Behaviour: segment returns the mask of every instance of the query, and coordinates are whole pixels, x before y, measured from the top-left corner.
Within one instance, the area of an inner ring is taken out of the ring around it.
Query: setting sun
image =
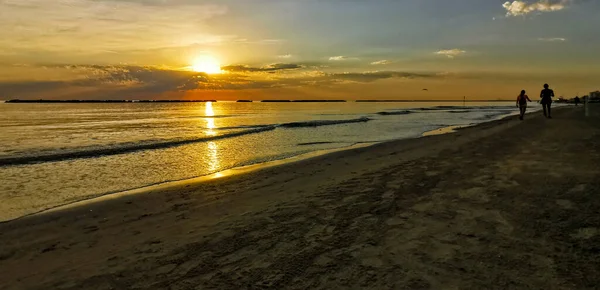
[[[191,68],[193,71],[206,73],[209,74],[217,74],[222,72],[221,69],[219,61],[215,58],[211,56],[201,56],[203,57],[196,58],[193,62]]]

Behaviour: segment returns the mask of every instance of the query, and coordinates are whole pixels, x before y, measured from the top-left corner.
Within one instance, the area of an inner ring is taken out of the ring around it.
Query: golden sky
[[[559,96],[571,97],[598,89],[600,41],[598,37],[600,2],[588,0],[494,1],[468,0],[403,0],[399,1],[335,0],[237,0],[205,1],[181,0],[0,0],[0,99],[22,98],[89,99],[222,99],[463,99],[513,99],[523,88],[533,97],[548,82]]]

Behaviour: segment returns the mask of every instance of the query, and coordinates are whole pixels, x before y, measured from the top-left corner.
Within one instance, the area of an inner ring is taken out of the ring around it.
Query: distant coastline
[[[457,99],[451,100],[447,100],[431,99],[429,100],[356,100],[355,102],[373,103],[374,102],[459,102],[463,103],[464,102],[468,103],[477,102],[508,102],[513,100],[497,100],[499,99],[491,100],[456,100]]]
[[[275,103],[288,102],[299,103],[322,102],[348,102],[345,100],[263,100],[259,102],[268,103]]]
[[[215,100],[46,100],[42,99],[34,100],[26,100],[14,99],[12,100],[5,101],[5,103],[169,103],[192,102],[218,102]]]
[[[453,103],[458,102],[462,103],[485,102],[506,102],[512,100],[238,100],[232,102],[245,103],[259,102],[264,103],[343,103],[347,102],[368,103],[399,102],[397,103],[431,102],[451,102]],[[39,99],[33,100],[14,99],[10,100],[0,100],[3,103],[195,103],[216,102],[220,102],[217,100],[61,100]]]

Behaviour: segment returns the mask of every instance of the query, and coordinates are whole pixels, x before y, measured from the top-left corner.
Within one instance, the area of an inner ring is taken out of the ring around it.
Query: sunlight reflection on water
[[[207,148],[208,146],[207,153],[207,159],[209,168],[208,168],[210,172],[214,172],[220,169],[220,165],[218,152],[218,148],[219,148],[216,142],[207,142]]]
[[[419,137],[424,132],[446,126],[478,123],[507,113],[518,112],[512,103],[473,103],[469,105],[486,107],[468,110],[453,103],[356,103],[352,102],[336,104],[304,103],[261,103],[210,102],[183,104],[0,104],[0,156],[25,156],[29,154],[47,154],[68,152],[72,150],[94,150],[98,148],[117,148],[134,144],[150,144],[191,139],[200,141],[178,146],[167,146],[152,150],[142,150],[121,154],[100,155],[95,158],[78,158],[13,166],[0,166],[0,200],[0,221],[43,209],[102,194],[121,191],[164,182],[202,176],[235,167],[286,158],[313,151],[334,149],[365,142],[377,142],[401,138]],[[300,127],[285,127],[232,137],[226,136],[269,126],[310,121],[352,120],[368,116],[369,122]],[[437,110],[421,110],[435,106],[454,106]],[[205,137],[221,136],[225,137],[202,141]],[[393,114],[379,114],[385,111]]]
[[[205,116],[208,117],[204,119],[206,122],[206,127],[207,129],[206,134],[210,136],[213,136],[217,134],[215,130],[214,130],[216,127],[215,123],[215,119],[214,117],[215,115],[212,102],[207,102],[205,105]]]

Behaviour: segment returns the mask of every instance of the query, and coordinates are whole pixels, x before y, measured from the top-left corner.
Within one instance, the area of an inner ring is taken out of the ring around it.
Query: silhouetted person
[[[541,99],[541,103],[543,107],[544,116],[548,118],[552,118],[551,115],[551,109],[552,97],[554,97],[554,93],[553,90],[549,89],[549,85],[548,84],[544,84],[544,89],[542,90],[540,95]]]
[[[524,90],[522,90],[520,94],[517,98],[517,103],[516,101],[517,107],[521,108],[520,109],[520,120],[523,120],[526,110],[527,106],[527,102],[531,102],[531,101],[527,95],[525,93],[527,92]]]
[[[580,104],[580,99],[577,95],[574,100],[575,105],[578,106],[579,102]]]

